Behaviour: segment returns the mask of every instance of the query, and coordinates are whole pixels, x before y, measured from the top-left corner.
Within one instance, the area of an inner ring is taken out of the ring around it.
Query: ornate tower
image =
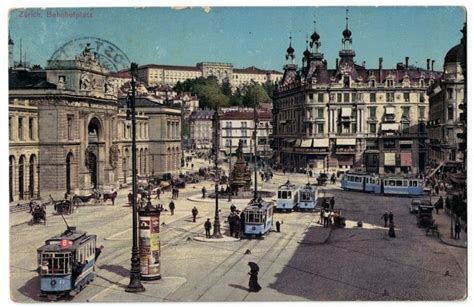
[[[13,53],[14,43],[11,37],[9,32],[8,42],[9,60],[9,68],[12,68],[13,66]]]

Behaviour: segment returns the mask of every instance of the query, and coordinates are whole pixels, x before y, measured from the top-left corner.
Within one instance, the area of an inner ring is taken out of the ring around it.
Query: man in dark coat
[[[198,209],[194,206],[192,210],[193,222],[196,222],[196,218],[198,214]]]
[[[332,199],[331,197],[330,202],[330,208],[332,212],[334,209],[335,202],[333,197]]]
[[[206,238],[210,238],[211,236],[210,237],[210,232],[212,225],[209,218],[208,218],[206,222],[205,221],[204,226],[206,234]]]
[[[231,213],[228,217],[229,228],[230,232],[230,236],[233,236],[234,235],[235,223],[236,220],[233,212],[231,212]]]
[[[235,214],[233,219],[234,221],[234,226],[235,238],[239,238],[240,236],[240,232],[241,226],[239,216],[236,214]]]
[[[230,207],[231,212],[235,212],[236,208],[236,207],[233,203]]]
[[[131,191],[128,195],[128,201],[130,205],[132,205],[133,195]]]
[[[95,250],[95,262],[97,262],[97,260],[101,253],[104,247],[102,244],[100,247],[96,247]]]
[[[394,238],[396,237],[395,232],[394,224],[392,223],[389,224],[389,229],[388,233],[389,237]]]
[[[277,232],[280,232],[280,228],[281,224],[280,221],[277,220],[275,226],[276,224],[276,228]]]
[[[158,187],[156,194],[157,194],[156,198],[159,199],[160,199],[161,191],[160,187],[159,189]]]
[[[203,185],[202,190],[202,198],[206,198],[206,189]]]
[[[172,200],[169,204],[169,208],[172,216],[173,214],[174,216],[175,205],[173,201]]]
[[[392,224],[394,223],[394,216],[392,211],[390,211],[388,216],[389,220],[389,223]]]
[[[387,224],[389,216],[388,212],[387,211],[382,215],[381,219],[385,220],[384,221],[384,227],[387,227]]]
[[[455,235],[454,238],[455,240],[459,240],[459,235],[461,231],[461,226],[459,221],[456,221],[454,228]]]

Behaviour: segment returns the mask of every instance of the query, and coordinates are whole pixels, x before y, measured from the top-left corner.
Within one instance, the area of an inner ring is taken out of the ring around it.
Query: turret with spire
[[[296,74],[297,65],[295,64],[294,63],[295,56],[294,54],[295,50],[292,46],[292,37],[290,32],[289,41],[289,46],[286,51],[286,63],[283,67],[284,73],[282,80],[282,85],[288,84],[294,81]]]
[[[9,33],[8,38],[8,42],[9,60],[9,68],[13,68],[13,53],[14,43],[11,37],[10,32]]]

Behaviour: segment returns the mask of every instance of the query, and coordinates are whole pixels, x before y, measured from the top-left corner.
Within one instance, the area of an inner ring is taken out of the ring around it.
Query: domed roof
[[[344,38],[350,38],[352,33],[351,32],[347,27],[343,32],[342,35],[343,33]]]
[[[303,53],[304,56],[307,57],[311,54],[309,50],[307,48]]]
[[[320,36],[315,30],[311,36],[311,39],[314,41],[318,41],[320,37]]]
[[[445,63],[461,62],[461,61],[465,56],[465,48],[463,44],[461,43],[451,48],[447,53],[444,60],[445,60]]]
[[[287,49],[287,53],[289,54],[293,54],[294,53],[294,49],[292,48],[291,43],[290,45]]]

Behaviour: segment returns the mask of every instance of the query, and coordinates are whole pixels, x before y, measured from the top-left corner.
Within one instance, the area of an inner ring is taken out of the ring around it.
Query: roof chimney
[[[379,57],[379,81],[381,84],[382,80],[382,70],[383,58],[381,57]]]
[[[408,69],[409,61],[409,57],[405,57],[405,68]]]
[[[435,60],[431,60],[431,70],[434,71],[434,66]]]
[[[428,57],[427,62],[427,68],[425,69],[430,70],[430,60]]]
[[[338,68],[339,64],[339,60],[340,59],[336,58],[336,70]]]

